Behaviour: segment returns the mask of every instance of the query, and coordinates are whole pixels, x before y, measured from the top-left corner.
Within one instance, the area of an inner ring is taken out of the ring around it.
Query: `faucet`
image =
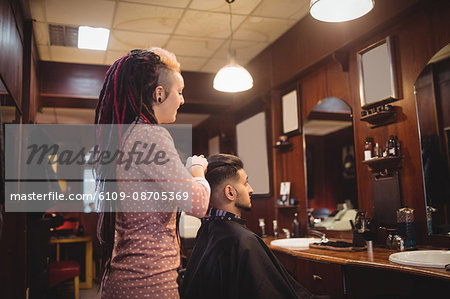
[[[282,230],[286,237],[286,238],[290,238],[290,231],[288,229],[284,228]]]
[[[308,230],[308,232],[309,234],[319,236],[321,239],[321,243],[325,243],[329,241],[326,237],[325,233],[319,232],[321,231],[313,230]]]

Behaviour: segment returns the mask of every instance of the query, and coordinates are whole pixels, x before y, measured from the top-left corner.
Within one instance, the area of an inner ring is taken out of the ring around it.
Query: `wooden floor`
[[[51,299],[74,299],[73,281],[68,281],[51,289],[49,292],[48,298]],[[97,284],[94,283],[92,288],[90,289],[80,289],[80,294],[79,298],[82,299],[99,299],[101,298],[101,294],[97,292]]]

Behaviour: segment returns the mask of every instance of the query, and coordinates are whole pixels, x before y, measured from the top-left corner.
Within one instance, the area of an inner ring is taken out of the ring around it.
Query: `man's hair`
[[[217,187],[225,180],[232,178],[239,179],[238,171],[243,168],[243,162],[237,156],[226,154],[217,154],[209,157],[207,170],[205,176],[206,179],[209,183],[213,194]]]

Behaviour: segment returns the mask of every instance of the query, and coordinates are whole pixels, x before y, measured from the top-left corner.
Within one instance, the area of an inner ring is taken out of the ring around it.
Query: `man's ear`
[[[235,194],[236,196],[234,188],[230,185],[226,185],[224,189],[224,194],[227,199],[231,201],[234,201],[235,199]]]

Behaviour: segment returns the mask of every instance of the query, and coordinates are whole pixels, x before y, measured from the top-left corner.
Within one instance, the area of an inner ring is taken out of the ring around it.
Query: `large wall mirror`
[[[415,83],[415,89],[422,160],[422,164],[423,178],[425,190],[427,221],[429,234],[442,235],[450,236],[450,132],[450,43],[434,55],[430,61],[421,73]]]
[[[328,230],[351,230],[349,219],[355,220],[358,205],[356,171],[355,162],[353,125],[351,108],[343,101],[335,97],[330,97],[321,100],[312,109],[303,125],[303,134],[305,150],[307,203],[310,227]]]

